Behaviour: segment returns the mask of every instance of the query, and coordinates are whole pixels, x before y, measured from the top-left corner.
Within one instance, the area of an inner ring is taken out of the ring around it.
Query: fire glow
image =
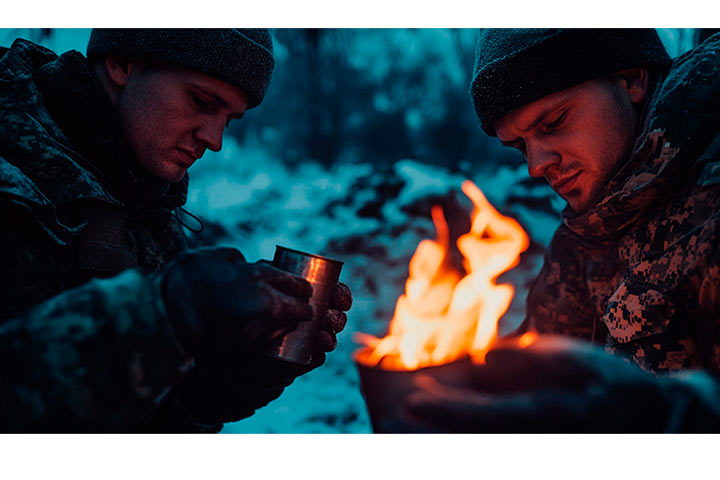
[[[359,351],[355,359],[362,364],[387,370],[412,370],[449,363],[469,355],[474,362],[481,363],[486,352],[497,336],[498,322],[510,305],[514,292],[512,285],[495,283],[498,277],[518,264],[520,255],[529,245],[528,237],[520,225],[513,219],[502,215],[491,205],[477,186],[469,180],[462,183],[462,191],[470,198],[474,205],[470,232],[458,237],[457,246],[463,258],[464,275],[453,268],[449,258],[450,246],[449,230],[441,208],[434,205],[432,215],[437,234],[436,240],[423,240],[418,246],[409,264],[409,273],[404,294],[398,299],[387,337],[379,338],[365,334],[358,334],[358,340],[368,348]]]

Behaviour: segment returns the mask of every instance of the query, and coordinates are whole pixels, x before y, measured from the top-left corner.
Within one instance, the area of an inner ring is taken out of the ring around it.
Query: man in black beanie
[[[720,35],[715,35],[672,62],[653,29],[490,29],[479,32],[471,94],[483,131],[524,153],[531,177],[543,177],[567,202],[562,224],[552,238],[543,266],[527,297],[527,317],[517,333],[524,335],[522,343],[509,340],[488,353],[486,365],[478,369],[480,392],[450,390],[430,383],[408,401],[408,415],[421,429],[440,431],[609,432],[720,431],[720,293]]]
[[[333,350],[351,301],[349,289],[340,285],[319,335],[310,366],[290,364],[261,353],[268,343],[311,317],[311,284],[264,263],[249,264],[235,248],[209,248],[189,252],[177,212],[186,200],[188,168],[208,150],[220,151],[225,126],[262,102],[274,67],[272,40],[266,29],[93,29],[85,58],[75,50],[59,55],[22,39],[0,50],[0,209],[3,220],[0,279],[3,295],[0,310],[0,351],[5,367],[0,377],[0,432],[218,432],[225,423],[246,417],[278,396],[296,377],[323,364],[325,352]]]

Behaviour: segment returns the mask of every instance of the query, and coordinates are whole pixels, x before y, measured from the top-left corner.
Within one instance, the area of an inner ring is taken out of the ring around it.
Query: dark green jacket
[[[542,269],[528,296],[526,326],[542,332],[564,334],[604,344],[608,350],[624,354],[649,371],[664,372],[690,368],[701,368],[720,375],[720,36],[716,35],[676,60],[655,91],[648,108],[643,131],[628,162],[609,183],[597,203],[586,213],[575,217],[568,209],[563,214],[564,223],[554,235]]]
[[[171,326],[150,276],[187,247],[174,211],[185,202],[187,179],[173,186],[145,176],[129,153],[100,82],[81,54],[72,50],[58,58],[51,51],[19,39],[8,49],[0,49],[0,219],[2,223],[0,257],[0,357],[3,367],[0,377],[0,431],[137,431],[154,416],[159,401],[187,367],[188,359],[176,341]]]

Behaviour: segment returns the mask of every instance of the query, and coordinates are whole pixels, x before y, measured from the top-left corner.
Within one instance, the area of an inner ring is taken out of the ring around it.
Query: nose
[[[561,157],[559,153],[553,149],[543,145],[526,142],[526,146],[527,150],[526,155],[529,175],[533,177],[541,177],[545,176],[547,169],[551,166],[560,163]]]
[[[222,146],[222,139],[224,131],[224,125],[223,123],[207,121],[195,130],[195,138],[205,144],[208,149],[216,152],[221,150]]]

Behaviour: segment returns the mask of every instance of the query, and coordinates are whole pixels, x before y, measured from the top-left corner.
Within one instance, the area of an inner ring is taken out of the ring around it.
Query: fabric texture
[[[169,185],[142,174],[119,133],[110,104],[86,60],[76,51],[59,56],[26,40],[16,40],[9,49],[0,48],[0,216],[5,227],[0,234],[0,289],[4,293],[0,308],[0,356],[8,367],[0,377],[0,431],[10,432],[125,432],[139,430],[151,420],[165,394],[188,368],[189,358],[179,345],[151,276],[186,248],[186,240],[173,212],[185,202],[187,181]],[[208,429],[197,426],[185,431],[218,431],[219,425]]]
[[[493,124],[498,120],[515,109],[553,93],[613,72],[640,66],[664,68],[670,65],[671,60],[654,29],[483,29],[479,32],[476,46],[474,71],[470,92],[482,129],[490,135],[495,136]]]
[[[720,198],[720,35],[716,35],[676,60],[651,100],[640,137],[628,162],[610,181],[594,206],[581,215],[575,215],[568,207],[563,214],[563,223],[552,239],[543,267],[528,296],[528,315],[521,331],[531,328],[543,333],[563,334],[604,344],[607,350],[628,356],[644,369],[654,372],[666,372],[700,367],[716,375],[720,373]]]
[[[224,81],[246,92],[249,98],[248,108],[256,107],[262,102],[269,85],[274,67],[273,44],[269,31],[264,29],[133,29],[93,29],[87,48],[87,57],[91,62],[102,59],[109,55],[119,55],[132,56],[156,62],[163,62],[201,72]]]

